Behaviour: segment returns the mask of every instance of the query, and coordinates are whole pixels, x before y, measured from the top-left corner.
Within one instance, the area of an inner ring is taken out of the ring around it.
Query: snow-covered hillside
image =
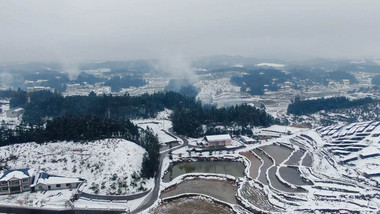
[[[378,183],[380,182],[380,122],[376,121],[370,121],[368,122],[363,122],[355,123],[345,126],[330,126],[322,128],[318,130],[325,141],[323,147],[331,154],[333,158],[343,166],[348,168],[351,170],[342,170],[342,174],[348,177],[366,179],[372,180]]]
[[[105,139],[97,141],[80,143],[70,142],[62,142],[38,144],[32,143],[18,144],[2,147],[0,151],[0,162],[8,168],[12,169],[19,168],[35,168],[53,174],[71,177],[80,177],[88,180],[82,187],[84,192],[100,194],[128,194],[138,192],[152,187],[153,183],[140,178],[140,174],[143,156],[145,149],[132,142],[121,139]]]
[[[170,142],[177,141],[178,139],[173,136],[169,133],[169,129],[173,128],[172,127],[172,122],[171,122],[169,117],[172,112],[171,110],[165,109],[165,110],[158,113],[156,117],[157,118],[131,120],[133,121],[132,122],[142,129],[146,130],[149,128],[153,133],[157,135],[160,144],[164,144]]]

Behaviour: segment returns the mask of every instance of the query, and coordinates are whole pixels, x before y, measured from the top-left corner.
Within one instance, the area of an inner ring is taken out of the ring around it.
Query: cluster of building
[[[8,170],[0,174],[0,195],[14,194],[31,191],[31,192],[38,191],[52,190],[65,189],[73,189],[77,188],[80,184],[84,182],[85,180],[81,178],[67,177],[52,175],[45,172],[37,172],[36,170],[28,168],[23,169],[16,169]]]
[[[202,147],[211,148],[224,148],[229,147],[233,145],[231,136],[228,134],[222,134],[218,135],[206,135],[203,139],[201,143],[197,142],[197,145],[202,145]],[[240,136],[240,141],[245,144],[251,144],[259,142],[255,139],[245,136]]]
[[[107,94],[111,94],[111,87],[109,86],[104,86],[103,83],[97,83],[93,84],[93,85],[86,82],[82,83],[84,84],[66,84],[66,91],[61,94],[64,96],[72,96],[77,95],[86,96],[90,93],[93,92],[98,95]]]

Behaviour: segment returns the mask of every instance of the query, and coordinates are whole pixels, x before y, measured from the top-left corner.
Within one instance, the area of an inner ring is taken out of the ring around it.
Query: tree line
[[[207,107],[198,106],[193,108],[187,108],[179,110],[175,110],[171,117],[173,125],[173,130],[178,133],[192,137],[199,137],[203,135],[207,132],[211,132],[215,126],[224,126],[228,127],[239,126],[244,130],[246,127],[250,128],[253,126],[268,126],[274,123],[274,118],[263,110],[246,104],[243,104],[225,108]]]
[[[68,115],[78,117],[88,115],[94,115],[100,117],[119,119],[148,118],[155,117],[158,112],[164,110],[165,108],[173,110],[171,117],[174,131],[189,136],[201,136],[202,125],[210,126],[225,125],[223,126],[237,125],[245,127],[248,126],[268,126],[274,123],[273,117],[268,114],[263,110],[246,104],[223,108],[217,108],[213,106],[204,105],[193,97],[185,96],[175,92],[163,92],[152,94],[146,94],[139,96],[116,96],[108,95],[96,96],[93,92],[88,96],[74,96],[64,97],[60,94],[46,91],[28,93],[29,101],[20,106],[25,108],[25,112],[23,116],[23,123],[30,125],[40,125],[45,123],[52,118]]]
[[[284,82],[289,79],[289,75],[288,75],[281,71],[276,69],[254,69],[248,71],[248,74],[240,76],[235,76],[231,77],[230,82],[233,84],[241,87],[241,91],[249,93],[255,95],[263,95],[266,88],[272,91],[277,91],[279,88],[278,84]]]
[[[263,68],[249,69],[243,68],[243,71],[247,74],[241,75],[236,75],[231,77],[230,82],[234,85],[241,87],[241,91],[249,93],[253,95],[263,95],[266,88],[270,91],[277,91],[281,88],[278,85],[288,81],[293,83],[293,88],[298,89],[300,84],[304,85],[308,85],[319,84],[328,85],[330,80],[342,83],[344,79],[348,79],[350,82],[350,84],[355,84],[359,81],[351,74],[345,71],[340,70],[332,71],[328,71],[321,69],[293,68],[289,69],[287,73],[281,71],[281,70],[269,68]]]
[[[340,97],[322,98],[306,100],[300,100],[300,97],[296,97],[288,106],[287,113],[290,114],[301,115],[308,114],[312,114],[322,110],[330,111],[329,110],[349,108],[359,106],[365,105],[376,101],[369,97],[360,99],[352,100],[350,100],[346,97]]]
[[[31,124],[37,124],[44,123],[47,119],[60,116],[69,115],[75,116],[90,115],[95,115],[100,117],[132,119],[135,118],[148,118],[155,117],[156,113],[167,108],[172,109],[176,106],[191,106],[196,104],[194,98],[182,96],[180,94],[172,92],[162,93],[157,93],[152,95],[146,94],[139,96],[128,96],[130,95],[118,96],[106,95],[96,96],[93,92],[88,96],[72,96],[64,97],[60,94],[47,91],[40,91],[27,94],[30,102],[21,105],[25,110],[23,117],[23,122]]]
[[[122,96],[103,95],[99,96],[92,92],[87,96],[73,96],[63,97],[59,92],[42,91],[27,93],[21,90],[11,96],[11,103],[21,99],[23,101],[14,106],[25,108],[22,124],[14,130],[7,129],[1,125],[1,139],[0,146],[7,145],[12,143],[61,141],[73,140],[78,142],[114,137],[123,138],[137,143],[146,149],[148,153],[144,156],[142,172],[144,176],[153,176],[158,168],[159,158],[159,144],[156,136],[149,130],[143,132],[129,121],[134,118],[150,118],[155,117],[157,113],[165,109],[171,109],[173,112],[171,116],[174,131],[180,134],[193,137],[198,137],[206,133],[204,127],[209,130],[220,125],[229,127],[238,126],[250,129],[253,126],[270,126],[275,120],[263,110],[246,104],[225,108],[203,105],[193,97],[185,96],[175,92],[162,92],[149,95],[133,96],[126,95]]]

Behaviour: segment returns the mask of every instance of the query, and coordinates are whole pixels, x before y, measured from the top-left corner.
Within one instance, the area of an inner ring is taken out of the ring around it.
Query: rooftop
[[[36,184],[43,184],[47,185],[58,184],[77,183],[79,183],[83,181],[85,179],[69,177],[64,177],[55,175],[51,175],[45,172],[41,172],[39,176],[37,181]]]
[[[25,168],[23,169],[16,169],[5,171],[4,173],[0,174],[0,181],[7,181],[13,178],[20,179],[27,178],[32,176],[34,172],[34,169]]]
[[[205,137],[208,142],[218,141],[222,141],[231,140],[231,138],[229,134],[224,134],[222,135],[208,135]]]

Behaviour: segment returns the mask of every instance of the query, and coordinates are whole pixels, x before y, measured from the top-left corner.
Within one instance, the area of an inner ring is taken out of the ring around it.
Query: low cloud
[[[188,82],[192,83],[192,84],[199,80],[197,75],[193,70],[190,65],[190,59],[186,59],[183,55],[177,53],[175,54],[171,54],[165,53],[167,54],[162,54],[160,58],[154,66],[155,68],[164,74],[168,75],[170,77],[168,78],[185,80]]]

